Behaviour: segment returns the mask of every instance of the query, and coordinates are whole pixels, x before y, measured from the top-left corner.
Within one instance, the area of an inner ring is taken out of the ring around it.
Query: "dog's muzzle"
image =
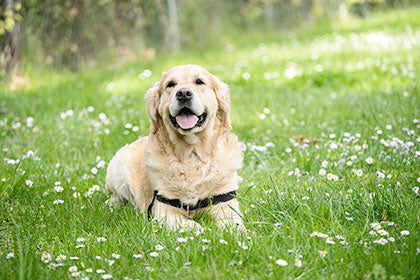
[[[170,114],[170,118],[172,123],[175,128],[180,128],[185,131],[191,130],[192,129],[203,125],[207,117],[207,113],[205,112],[199,115],[194,111],[197,110],[194,105],[194,93],[188,88],[183,87],[177,90],[175,95],[179,110],[174,116]]]

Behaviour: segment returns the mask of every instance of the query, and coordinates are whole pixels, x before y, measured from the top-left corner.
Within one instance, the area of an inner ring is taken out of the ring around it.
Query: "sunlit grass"
[[[417,16],[419,8],[372,16],[367,19],[336,23],[328,28],[314,28],[314,35],[299,29],[295,35],[257,35],[244,36],[204,51],[195,49],[172,54],[162,53],[155,60],[113,65],[106,62],[76,73],[28,67],[32,85],[28,90],[12,92],[5,87],[0,88],[0,106],[7,111],[0,118],[1,149],[0,154],[0,278],[60,279],[74,275],[98,279],[109,273],[114,278],[204,278],[237,278],[370,279],[400,277],[410,279],[419,278],[420,231],[419,182],[419,108],[420,22]],[[239,199],[248,233],[236,235],[219,231],[205,214],[197,220],[208,229],[203,233],[170,231],[148,220],[137,210],[128,205],[111,211],[104,203],[107,198],[104,188],[105,166],[118,148],[148,133],[149,122],[144,106],[143,96],[163,72],[176,64],[199,63],[230,85],[232,100],[232,120],[235,133],[244,144],[244,167],[239,171],[243,180],[240,186]]]

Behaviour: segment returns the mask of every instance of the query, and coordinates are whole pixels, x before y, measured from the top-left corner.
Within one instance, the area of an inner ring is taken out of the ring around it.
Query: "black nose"
[[[188,88],[181,88],[176,92],[176,96],[177,100],[182,101],[186,101],[192,98],[193,94],[193,92]]]

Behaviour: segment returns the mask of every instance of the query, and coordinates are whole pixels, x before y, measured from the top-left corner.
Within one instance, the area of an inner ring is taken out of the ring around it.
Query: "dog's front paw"
[[[120,198],[119,196],[115,195],[111,195],[111,197],[107,200],[106,200],[105,204],[111,207],[117,208],[115,207],[122,207],[120,206],[124,205],[125,201]]]

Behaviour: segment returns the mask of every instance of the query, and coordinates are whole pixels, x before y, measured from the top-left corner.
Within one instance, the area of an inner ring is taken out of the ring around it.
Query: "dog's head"
[[[173,68],[163,74],[161,80],[152,88],[148,90],[145,96],[147,111],[151,120],[151,133],[155,134],[162,126],[168,130],[174,131],[182,135],[195,134],[199,133],[210,127],[218,126],[227,130],[231,129],[230,118],[230,98],[228,86],[199,65],[181,65]]]

